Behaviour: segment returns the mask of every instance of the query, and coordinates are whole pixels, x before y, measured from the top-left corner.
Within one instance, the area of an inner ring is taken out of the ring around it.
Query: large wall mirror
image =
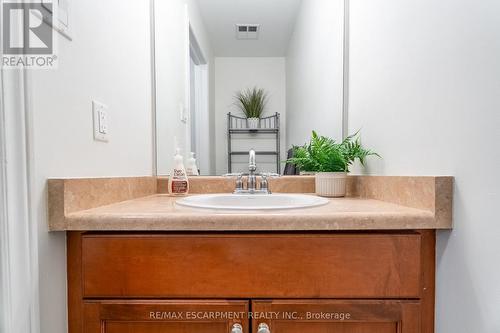
[[[344,66],[344,0],[154,0],[154,50],[157,175],[168,175],[172,166],[175,149],[179,148],[185,160],[194,152],[201,175],[221,175],[230,172],[248,172],[248,150],[255,149],[258,171],[284,173],[285,161],[292,146],[304,144],[310,137],[312,130],[338,140],[342,137]]]

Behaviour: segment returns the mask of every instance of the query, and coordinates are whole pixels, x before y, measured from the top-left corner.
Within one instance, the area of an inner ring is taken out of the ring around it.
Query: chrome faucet
[[[254,149],[250,149],[249,156],[248,173],[233,173],[223,175],[229,177],[233,176],[237,177],[236,180],[236,185],[235,189],[234,194],[271,194],[268,184],[268,178],[273,177],[278,177],[281,175],[274,173],[257,173],[256,154]],[[244,176],[247,176],[247,187],[245,190],[243,179]],[[260,185],[257,190],[257,176],[260,176]]]
[[[247,183],[247,190],[250,191],[255,191],[256,189],[256,175],[255,173],[257,169],[256,162],[255,151],[254,149],[250,149],[249,154],[249,163],[248,167],[249,171]]]

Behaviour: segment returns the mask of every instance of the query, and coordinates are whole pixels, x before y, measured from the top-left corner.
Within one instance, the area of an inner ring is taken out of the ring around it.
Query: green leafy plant
[[[342,142],[338,143],[332,139],[324,136],[319,136],[314,130],[309,143],[302,146],[294,146],[294,157],[286,161],[297,166],[301,171],[312,172],[349,172],[349,167],[358,159],[363,166],[367,157],[372,155],[379,156],[377,153],[363,148],[358,135],[359,131],[345,138]]]
[[[265,108],[267,101],[268,97],[266,92],[262,89],[258,89],[255,87],[252,89],[247,89],[239,92],[234,96],[236,105],[244,114],[248,118],[261,118]]]

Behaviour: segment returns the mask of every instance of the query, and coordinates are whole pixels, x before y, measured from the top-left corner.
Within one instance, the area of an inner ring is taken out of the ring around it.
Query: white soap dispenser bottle
[[[170,173],[168,185],[168,192],[172,195],[180,196],[181,195],[186,195],[189,191],[189,182],[183,162],[183,158],[180,153],[180,149],[178,147],[175,154],[174,159],[173,167]]]
[[[198,168],[196,163],[195,154],[194,152],[191,152],[186,164],[186,171],[188,176],[198,176],[199,174]]]

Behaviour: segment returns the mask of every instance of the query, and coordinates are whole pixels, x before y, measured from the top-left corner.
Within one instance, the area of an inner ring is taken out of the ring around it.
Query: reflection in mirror
[[[255,149],[258,172],[277,172],[283,175],[288,151],[295,145],[303,145],[308,139],[312,131],[340,140],[342,128],[343,62],[343,0],[155,0],[155,56],[157,171],[160,176],[170,174],[176,147],[180,149],[186,164],[193,151],[200,175],[220,175],[230,172],[248,172],[249,150]],[[293,168],[287,168],[287,174],[294,173]]]

